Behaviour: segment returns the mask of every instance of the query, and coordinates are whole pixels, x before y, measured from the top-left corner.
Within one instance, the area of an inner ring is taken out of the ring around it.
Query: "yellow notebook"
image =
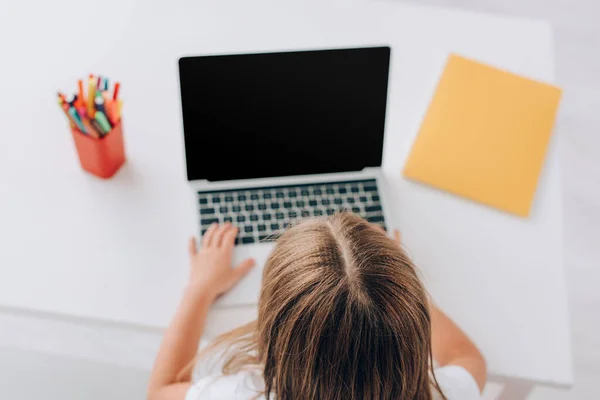
[[[523,217],[529,214],[559,105],[562,92],[559,88],[512,74],[453,54],[449,60],[416,140],[404,168],[404,175],[408,178]]]

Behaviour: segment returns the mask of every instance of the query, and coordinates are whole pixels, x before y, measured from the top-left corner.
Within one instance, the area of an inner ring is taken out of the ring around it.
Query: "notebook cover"
[[[456,55],[451,55],[404,168],[405,177],[523,217],[529,215],[562,94],[560,88],[529,79]]]

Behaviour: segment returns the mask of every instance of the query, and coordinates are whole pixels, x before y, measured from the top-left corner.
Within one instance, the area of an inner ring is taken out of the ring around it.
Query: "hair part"
[[[441,392],[432,370],[431,329],[427,295],[418,275],[417,269],[395,241],[387,237],[384,231],[348,212],[325,218],[305,220],[283,233],[265,265],[257,321],[220,336],[206,352],[226,346],[223,374],[234,374],[244,368],[253,367],[261,370],[265,385],[264,397],[287,400],[299,398],[320,400],[365,399],[432,400],[432,389]]]

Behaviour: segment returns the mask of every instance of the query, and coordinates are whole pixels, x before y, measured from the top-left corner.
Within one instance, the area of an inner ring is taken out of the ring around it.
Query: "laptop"
[[[233,289],[217,301],[220,306],[252,305],[257,303],[261,285],[262,269],[275,240],[288,225],[304,218],[329,215],[344,210],[352,212],[385,229],[388,215],[381,170],[386,114],[390,57],[390,47],[371,47],[251,54],[237,54],[184,57],[179,60],[179,70],[187,175],[194,192],[199,230],[202,235],[213,222],[231,222],[240,228],[236,242],[235,263],[252,256],[257,262],[257,267]]]

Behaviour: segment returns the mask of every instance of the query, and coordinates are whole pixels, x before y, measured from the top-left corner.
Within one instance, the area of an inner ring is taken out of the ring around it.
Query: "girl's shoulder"
[[[445,396],[449,400],[480,400],[481,397],[477,383],[471,374],[465,369],[463,367],[450,365],[435,369],[435,376]],[[434,396],[436,400],[438,399]]]

